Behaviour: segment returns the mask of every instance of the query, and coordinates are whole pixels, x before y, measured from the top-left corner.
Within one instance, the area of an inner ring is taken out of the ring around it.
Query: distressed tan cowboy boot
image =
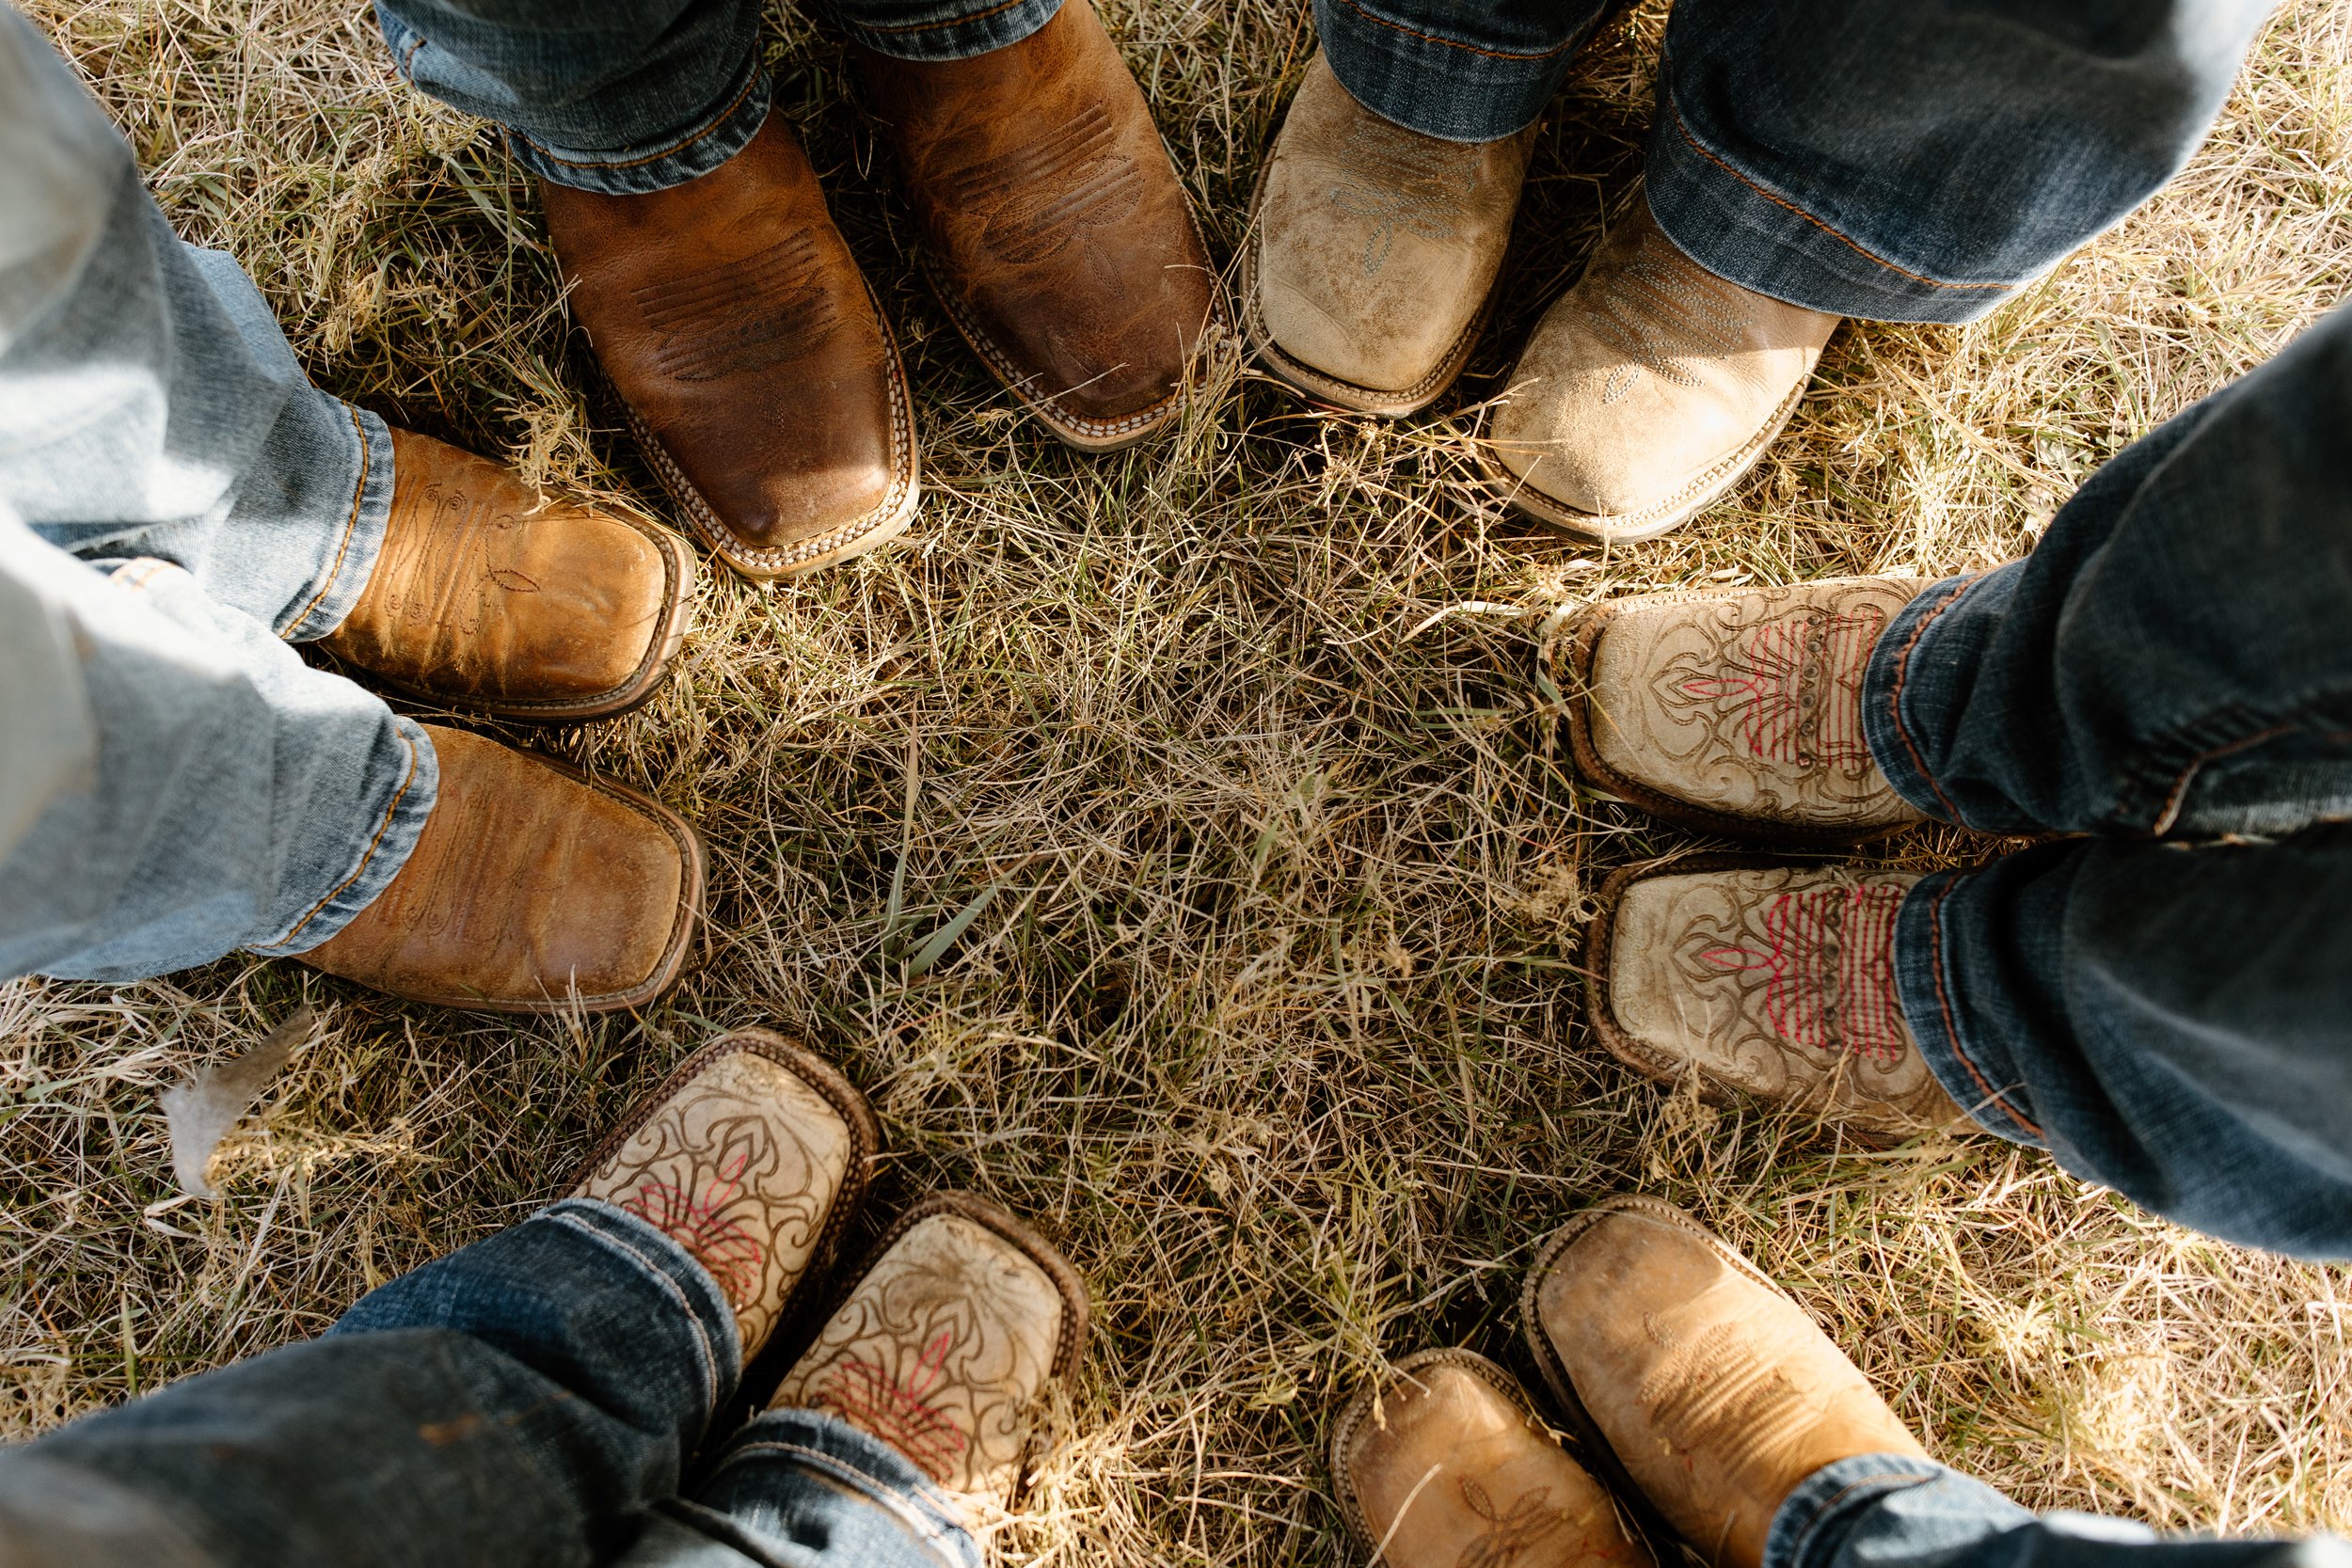
[[[1601,602],[1581,612],[1569,634],[1570,698],[1566,715],[1572,750],[1581,777],[1602,790],[1698,831],[1788,845],[1842,846],[1920,820],[1921,815],[1895,792],[1869,752],[1863,726],[1863,682],[1872,649],[1892,619],[1929,584],[1919,578],[1857,578],[1817,580],[1789,587],[1746,587],[1664,593]]]
[[[1644,199],[1610,233],[1581,279],[1545,313],[1514,372],[1478,451],[1490,478],[1512,503],[1542,520],[1608,541],[1652,537],[1679,524],[1729,490],[1789,419],[1839,318],[1782,303],[1719,278],[1684,255],[1659,228]]]
[[[384,543],[358,601],[322,647],[398,689],[432,701],[528,721],[575,721],[622,713],[650,699],[665,677],[685,636],[695,573],[691,547],[671,531],[621,513],[591,509],[539,496],[504,467],[428,437],[392,429],[394,489]]]
[[[1900,1011],[1893,967],[1895,919],[1917,875],[1722,855],[1620,870],[1603,885],[1584,947],[1591,1021],[1610,1051],[1633,1069],[1666,1084],[1694,1076],[1707,1099],[1736,1093],[1830,1120],[1871,1139],[1898,1138],[1963,1121],[1962,1112],[1931,1072]]]
[[[1390,1568],[1651,1568],[1651,1555],[1623,1528],[1610,1497],[1536,1417],[1518,1381],[1495,1363],[1464,1349],[1421,1351],[1394,1364],[1391,1378],[1361,1386],[1338,1418],[1331,1442],[1330,1467],[1339,1504],[1349,1534],[1369,1563]]]
[[[1793,1488],[1823,1465],[1867,1453],[1926,1458],[1921,1447],[1857,1370],[1798,1307],[1749,1263],[1682,1212],[1654,1199],[1629,1196],[1588,1209],[1544,1243],[1521,1297],[1524,1333],[1535,1361],[1584,1441],[1584,1451],[1629,1500],[1637,1498],[1705,1559],[1724,1568],[1759,1568],[1772,1518]]]
[[[970,1195],[945,1193],[927,1199],[899,1219],[857,1283],[779,1386],[770,1408],[814,1408],[837,1418],[889,1445],[978,1516],[1016,1505],[1053,1392],[1072,1386],[1084,1350],[1089,1316],[1084,1288],[1060,1254],[998,1206]]]
[[[1423,408],[1454,384],[1486,318],[1536,129],[1489,143],[1452,143],[1398,126],[1357,103],[1318,53],[1290,106],[1261,179],[1241,265],[1244,327],[1253,352],[1269,372],[1318,401],[1346,409],[1397,417]]]
[[[692,950],[702,911],[705,857],[699,839],[680,817],[645,795],[465,732],[427,724],[439,775],[438,796],[406,863],[338,935],[296,956],[306,964],[406,999],[501,1012],[612,1011],[646,1005],[675,982]]]
[[[818,1275],[862,1200],[880,1139],[878,1124],[863,1096],[832,1066],[771,1031],[748,1028],[725,1035],[688,1058],[612,1132],[587,1159],[568,1196],[608,1201],[656,1227],[686,1248],[713,1278],[735,1313],[746,1365],[755,1357],[806,1280]]]

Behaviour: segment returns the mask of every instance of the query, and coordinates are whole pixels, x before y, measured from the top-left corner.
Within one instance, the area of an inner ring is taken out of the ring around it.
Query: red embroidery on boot
[[[1842,1051],[1891,1068],[1899,1058],[1908,1041],[1894,986],[1892,946],[1894,925],[1905,890],[1882,884],[1775,895],[1767,906],[1764,922],[1770,950],[1733,946],[1711,948],[1700,955],[1702,960],[1728,972],[1763,971],[1767,975],[1765,1019],[1775,1033],[1792,1043],[1825,1051]]]
[[[921,1355],[909,1376],[901,1383],[881,1363],[850,1358],[834,1369],[818,1399],[899,1450],[938,1481],[948,1481],[953,1464],[968,1446],[966,1436],[926,1398],[941,1382],[945,1361],[953,1343],[951,1331],[943,1329]]]
[[[1811,612],[1781,618],[1756,628],[1748,644],[1748,667],[1716,678],[1685,682],[1683,689],[1698,698],[1744,693],[1746,701],[1739,709],[1740,730],[1748,752],[1756,758],[1802,767],[1867,765],[1870,760],[1861,727],[1861,689],[1868,656],[1884,626],[1884,611],[1872,608],[1851,613]]]
[[[754,1300],[761,1283],[765,1246],[743,1224],[725,1218],[722,1212],[742,1190],[740,1179],[751,1155],[746,1149],[696,1196],[676,1183],[649,1179],[618,1206],[648,1221],[683,1245],[710,1274],[733,1305],[739,1307]]]

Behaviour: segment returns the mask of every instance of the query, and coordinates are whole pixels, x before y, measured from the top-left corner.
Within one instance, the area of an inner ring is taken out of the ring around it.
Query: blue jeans
[[[94,1568],[578,1568],[615,1562],[650,1568],[978,1568],[980,1553],[948,1500],[908,1460],[864,1433],[811,1410],[763,1413],[693,1462],[707,1430],[733,1397],[742,1367],[734,1319],[718,1286],[686,1250],[646,1222],[599,1201],[567,1200],[369,1293],[326,1336],[204,1374],[0,1453],[0,1541],[40,1561]]]
[[[501,123],[516,160],[541,179],[607,194],[637,194],[675,186],[718,166],[751,140],[770,112],[771,88],[755,55],[761,0],[375,0],[377,19],[402,74],[425,92],[465,112]],[[887,55],[928,60],[966,58],[1025,39],[1056,15],[1061,0],[834,0],[830,12],[852,39]]]
[[[1916,885],[1899,914],[1894,957],[1903,1013],[1940,1082],[1993,1132],[2050,1149],[2065,1167],[2171,1218],[2232,1241],[2312,1258],[2352,1259],[2352,309],[2339,308],[2268,363],[2137,441],[2091,478],[2025,561],[1933,586],[1889,625],[1869,659],[1862,697],[1869,749],[1902,796],[1931,816],[1994,832],[2070,835]]]
[[[141,184],[128,147],[27,21],[0,4],[0,979],[36,971],[70,977],[137,979],[233,952],[300,953],[336,934],[402,866],[435,800],[437,769],[423,731],[349,681],[308,667],[290,645],[331,633],[360,597],[383,539],[394,481],[384,422],[310,387],[261,297],[230,258],[179,242]]]
[[[1978,318],[2144,201],[2177,171],[2205,135],[2272,0],[2092,0],[2068,7],[2003,0],[1677,0],[1669,24],[1645,156],[1646,199],[1664,232],[1708,270],[1754,291],[1823,312],[1871,319],[1963,322]],[[1314,0],[1317,29],[1333,71],[1359,101],[1390,119],[1434,136],[1472,142],[1513,135],[1541,115],[1607,0]]]

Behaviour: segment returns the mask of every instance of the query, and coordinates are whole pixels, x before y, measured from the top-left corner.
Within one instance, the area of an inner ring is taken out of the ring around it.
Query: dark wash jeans
[[[1904,798],[1937,817],[1998,832],[2075,834],[1918,884],[1901,909],[1894,955],[1903,1012],[1941,1082],[1993,1132],[2049,1148],[2063,1165],[2164,1215],[2234,1242],[2315,1258],[2352,1259],[2352,308],[2340,307],[2274,359],[2135,443],[2090,479],[2025,561],[1933,586],[1892,623],[1873,652],[1864,687],[1870,750]]]
[[[1677,0],[1668,27],[1646,155],[1646,197],[1660,226],[1708,270],[1752,290],[1820,311],[1869,319],[1963,322],[1978,318],[2138,205],[2176,173],[2205,135],[2271,0]],[[1597,0],[1313,0],[1322,46],[1339,80],[1375,113],[1430,135],[1469,142],[1511,135],[1538,118],[1608,5]]]
[[[727,1439],[681,1497],[690,1457],[740,1375],[739,1341],[724,1297],[691,1256],[649,1224],[601,1202],[568,1200],[369,1293],[326,1336],[209,1372],[0,1453],[0,1563],[18,1568],[979,1568],[980,1553],[946,1499],[907,1460],[862,1433],[809,1410],[766,1413]]]
[[[770,85],[755,50],[762,0],[376,0],[376,16],[401,73],[425,92],[465,112],[501,122],[518,161],[545,180],[607,194],[639,194],[680,184],[717,166],[750,141],[770,112]],[[830,12],[850,37],[885,55],[911,59],[963,59],[1028,37],[1057,14],[1061,0],[831,0]]]

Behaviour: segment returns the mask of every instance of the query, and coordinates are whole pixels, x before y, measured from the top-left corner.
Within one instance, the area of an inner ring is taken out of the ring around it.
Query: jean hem
[[[1731,158],[1699,141],[1674,103],[1671,57],[1661,66],[1656,107],[1645,154],[1645,184],[1652,216],[1675,245],[1710,273],[1751,291],[1807,309],[1864,320],[1961,324],[1981,319],[2031,281],[2032,277],[1960,280],[1940,278],[1890,259],[1811,211],[1804,203],[1738,167]]]
[[[1828,1568],[1836,1559],[1845,1532],[1841,1526],[1891,1493],[1960,1476],[1958,1472],[1931,1460],[1895,1454],[1865,1454],[1836,1461],[1809,1474],[1783,1501],[1770,1525],[1763,1555],[1764,1568]]]
[[[764,125],[771,109],[772,87],[767,73],[749,58],[710,109],[685,131],[661,137],[657,143],[598,152],[543,144],[513,126],[501,127],[511,156],[527,171],[552,183],[600,194],[620,196],[648,194],[679,186],[716,169],[744,149]]]
[[[269,940],[246,943],[246,950],[262,957],[290,957],[309,952],[341,933],[355,917],[379,895],[408,861],[437,797],[437,758],[429,737],[415,721],[398,714],[386,716],[405,751],[406,765],[398,777],[387,780],[389,796],[370,837],[358,847],[354,863],[325,895],[312,904],[280,934]]]
[[[881,55],[900,60],[937,61],[969,59],[1024,40],[1044,27],[1060,10],[1063,0],[999,0],[974,8],[967,2],[941,8],[943,14],[908,24],[884,25],[861,22],[836,8],[834,14],[845,33],[854,41]]]
[[[380,556],[389,525],[396,482],[390,433],[386,421],[373,412],[346,404],[342,405],[353,433],[355,478],[349,513],[337,533],[334,553],[301,597],[287,625],[273,628],[281,639],[295,643],[326,638],[347,619],[359,601]]]
[[[1535,123],[1558,90],[1575,54],[1595,31],[1607,7],[1596,0],[1587,18],[1555,46],[1523,52],[1498,49],[1382,18],[1359,0],[1314,0],[1314,20],[1322,51],[1335,76],[1359,104],[1395,124],[1439,140],[1469,144],[1491,142],[1517,135]]]
[[[1949,578],[1932,584],[1899,610],[1880,635],[1866,663],[1860,702],[1866,747],[1895,792],[1915,809],[1934,819],[1966,826],[1962,813],[1928,768],[1926,754],[1903,710],[1913,667],[1931,637],[1935,622],[1970,588],[1990,578],[1991,572]]]
[[[861,1430],[816,1409],[788,1407],[765,1411],[746,1423],[721,1449],[697,1493],[714,1490],[730,1470],[755,1465],[778,1465],[819,1475],[830,1482],[851,1489],[897,1517],[921,1544],[935,1550],[944,1563],[977,1567],[981,1557],[955,1500],[899,1451]]]
[[[2041,1127],[2029,1109],[2017,1103],[2022,1091],[2014,1074],[1982,1060],[1963,1043],[1959,1008],[1953,997],[1947,962],[1943,914],[1947,899],[1964,883],[1967,873],[1948,870],[1931,874],[1911,887],[1899,908],[1892,957],[1899,1006],[1905,1024],[1933,1077],[1976,1126],[2006,1140],[2037,1148],[2047,1148]]]

